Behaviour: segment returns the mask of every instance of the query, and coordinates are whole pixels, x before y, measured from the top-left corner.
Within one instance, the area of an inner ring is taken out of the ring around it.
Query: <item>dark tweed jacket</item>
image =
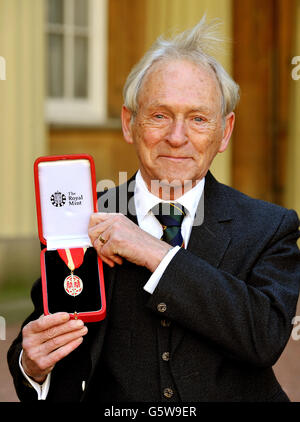
[[[271,368],[280,356],[289,338],[297,302],[300,277],[300,256],[296,241],[299,236],[299,221],[295,212],[263,201],[253,199],[233,189],[219,183],[208,172],[204,193],[204,221],[202,225],[193,228],[187,250],[180,250],[168,266],[153,294],[148,296],[144,307],[157,318],[161,316],[158,304],[166,303],[165,317],[173,323],[170,369],[177,388],[180,401],[283,401],[288,400],[277,381]],[[103,322],[89,324],[89,332],[83,344],[75,351],[56,365],[53,371],[48,399],[52,401],[85,401],[93,397],[97,384],[95,368],[101,357],[105,334],[108,329],[112,306],[112,290],[118,276],[118,269],[105,268],[105,278],[107,301],[107,317]],[[18,366],[18,359],[21,348],[22,337],[21,332],[8,351],[8,362],[20,400],[28,401],[36,399],[36,394],[23,377]],[[35,310],[24,323],[36,318],[42,313],[41,287],[39,279],[31,290]],[[138,281],[141,268],[132,265],[132,277]],[[128,389],[136,374],[132,373],[128,382]],[[82,390],[82,380],[85,380],[86,390]],[[119,189],[127,191],[127,185],[123,185]],[[128,333],[135,328],[129,324]],[[128,216],[136,222],[135,216]],[[129,193],[128,200],[133,196]]]

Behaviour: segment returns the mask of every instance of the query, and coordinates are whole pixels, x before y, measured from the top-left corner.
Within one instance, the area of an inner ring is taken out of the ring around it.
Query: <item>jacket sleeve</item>
[[[34,306],[34,310],[30,316],[25,320],[17,337],[13,342],[9,349],[7,354],[7,358],[9,369],[13,378],[14,385],[19,399],[24,402],[30,401],[37,400],[37,394],[35,390],[32,386],[26,379],[22,373],[19,366],[19,359],[22,348],[22,328],[29,322],[38,318],[43,314],[41,292],[41,283],[39,278],[34,284],[31,292],[31,296]]]
[[[275,233],[269,234],[268,242],[252,262],[248,271],[242,275],[237,268],[247,265],[247,244],[243,250],[235,251],[237,265],[232,264],[232,271],[222,270],[223,265],[217,268],[187,250],[180,249],[167,268],[147,305],[156,313],[162,317],[160,303],[165,303],[163,317],[175,321],[185,329],[197,334],[200,341],[211,340],[227,356],[233,359],[244,361],[259,367],[270,367],[277,361],[289,338],[292,328],[292,319],[295,313],[298,296],[300,276],[300,257],[297,242],[299,235],[299,221],[296,212],[286,210]]]
[[[82,382],[88,379],[90,368],[89,344],[86,337],[82,344],[70,354],[57,363],[51,373],[51,378],[49,391],[45,400],[52,402],[76,402],[80,401],[83,391],[82,386]],[[8,364],[13,380],[17,395],[21,402],[29,402],[38,400],[38,396],[36,391],[26,379],[23,374],[19,366],[19,359],[22,348],[22,329],[27,323],[40,317],[43,313],[41,279],[34,283],[31,293],[31,297],[34,305],[34,310],[30,316],[25,320],[17,337],[9,348],[7,356]]]

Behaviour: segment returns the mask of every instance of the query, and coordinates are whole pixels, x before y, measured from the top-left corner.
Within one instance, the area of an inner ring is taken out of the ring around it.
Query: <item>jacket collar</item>
[[[232,219],[233,210],[229,208],[231,201],[228,201],[227,192],[223,185],[217,182],[209,171],[206,177],[204,192],[198,206],[197,213],[203,220],[202,224],[193,227],[187,249],[200,258],[217,268],[221,265],[222,259],[231,241],[231,227],[230,223]],[[176,330],[172,330],[172,337],[171,341],[173,353],[184,336],[184,329],[177,325]]]

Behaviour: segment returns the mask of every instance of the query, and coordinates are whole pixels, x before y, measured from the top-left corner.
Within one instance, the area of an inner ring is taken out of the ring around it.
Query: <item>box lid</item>
[[[94,162],[92,156],[85,154],[40,157],[34,162],[34,170],[37,214],[39,237],[41,242],[46,245],[48,250],[91,246],[90,240],[88,234],[88,225],[90,217],[93,212],[97,212],[97,200]]]

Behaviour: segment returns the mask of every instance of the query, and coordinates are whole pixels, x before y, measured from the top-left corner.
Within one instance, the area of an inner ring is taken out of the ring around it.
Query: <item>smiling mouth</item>
[[[179,162],[184,161],[191,159],[191,157],[179,157],[173,156],[161,155],[160,158],[161,158],[175,162]]]

